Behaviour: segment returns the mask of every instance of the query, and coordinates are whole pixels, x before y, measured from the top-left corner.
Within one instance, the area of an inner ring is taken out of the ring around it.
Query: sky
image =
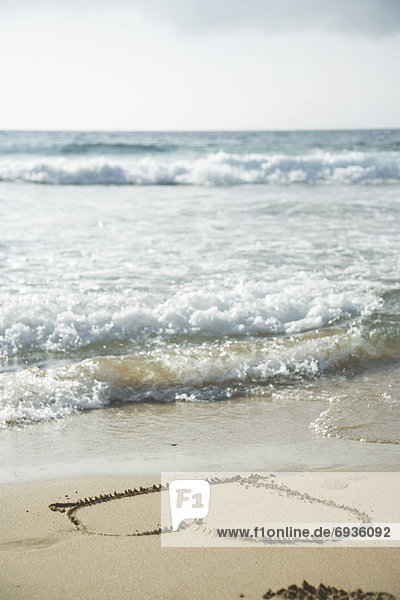
[[[52,0],[0,0],[0,129],[144,130],[315,129],[400,127],[400,0]]]

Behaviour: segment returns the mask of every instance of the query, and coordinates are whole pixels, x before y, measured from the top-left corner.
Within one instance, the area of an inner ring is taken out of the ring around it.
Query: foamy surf
[[[351,290],[333,286],[331,282],[309,277],[307,286],[292,282],[266,282],[244,281],[225,289],[214,286],[201,290],[189,285],[180,289],[170,298],[155,304],[147,297],[138,298],[103,292],[86,293],[84,301],[80,295],[71,293],[60,296],[49,291],[46,295],[33,293],[27,297],[15,298],[11,303],[9,297],[3,291],[0,312],[0,357],[4,360],[29,352],[54,352],[77,351],[91,345],[109,344],[113,342],[133,342],[155,337],[167,339],[177,335],[192,338],[235,336],[266,336],[280,334],[292,334],[333,325],[351,319],[364,317],[380,306],[382,301],[379,295],[370,290]]]
[[[246,153],[238,154],[219,152],[191,159],[173,158],[165,160],[148,155],[138,159],[122,157],[117,159],[106,155],[97,157],[79,158],[44,157],[23,159],[4,157],[0,159],[0,181],[26,182],[56,185],[174,185],[227,186],[247,184],[337,183],[348,184],[354,183],[371,184],[400,181],[400,153],[395,151],[387,152],[343,152],[337,153],[316,151],[303,155]]]
[[[227,340],[219,343],[195,345],[172,344],[159,346],[148,352],[132,355],[96,357],[58,367],[40,368],[36,367],[0,374],[0,424],[4,426],[62,418],[77,411],[101,408],[117,403],[193,401],[207,401],[224,400],[253,393],[251,389],[269,384],[288,386],[337,372],[358,372],[368,362],[391,356],[391,351],[382,344],[378,346],[366,340],[357,328],[346,330],[328,330],[319,334],[308,334],[272,340]]]

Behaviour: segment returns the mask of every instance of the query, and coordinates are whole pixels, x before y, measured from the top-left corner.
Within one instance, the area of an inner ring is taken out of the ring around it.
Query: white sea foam
[[[140,159],[112,158],[107,157],[69,158],[3,159],[0,163],[0,181],[20,181],[46,184],[77,185],[109,184],[120,185],[201,185],[280,184],[324,182],[337,183],[380,183],[400,180],[400,152],[352,152],[344,151],[340,153],[318,152],[302,155],[266,154],[231,154],[220,152],[195,159],[175,159],[168,161],[150,157]]]
[[[204,344],[193,346],[172,345],[157,347],[146,355],[141,354],[92,358],[70,365],[46,369],[32,368],[0,375],[0,427],[16,424],[62,418],[80,410],[102,408],[113,402],[180,401],[215,400],[231,397],[235,393],[243,393],[251,386],[276,381],[287,383],[312,378],[335,368],[342,369],[356,360],[360,360],[379,357],[383,352],[362,338],[359,329],[351,328],[347,331],[321,335],[308,335],[278,340],[226,340],[217,345]]]
[[[379,306],[380,299],[369,291],[343,291],[335,288],[327,281],[313,281],[311,277],[307,284],[276,282],[241,282],[229,289],[214,287],[200,291],[187,286],[168,299],[155,305],[137,304],[125,295],[106,293],[92,293],[83,298],[72,293],[61,296],[48,291],[45,296],[33,293],[27,296],[9,298],[4,292],[0,298],[0,356],[4,359],[29,351],[57,352],[78,350],[92,344],[105,344],[117,341],[132,341],[150,335],[163,338],[178,334],[188,336],[264,335],[286,333],[292,334],[322,327],[367,314]]]
[[[0,421],[2,425],[54,419],[64,417],[77,411],[105,407],[115,400],[133,402],[152,401],[213,400],[229,397],[237,387],[262,384],[278,379],[283,382],[315,377],[354,358],[370,357],[381,351],[363,339],[358,328],[352,326],[338,334],[332,329],[317,331],[326,325],[352,318],[356,320],[379,305],[379,298],[368,292],[340,292],[331,288],[329,282],[313,281],[311,277],[307,285],[258,282],[243,282],[229,289],[213,288],[200,292],[189,287],[165,301],[155,305],[131,306],[125,296],[110,295],[88,296],[85,304],[71,296],[55,296],[44,304],[42,296],[29,295],[29,301],[19,298],[8,311],[3,308],[0,321],[2,355],[5,359],[32,351],[70,351],[75,358],[73,364],[45,369],[35,368],[3,373],[0,377]],[[160,343],[145,346],[145,352],[117,357],[110,356],[81,360],[83,349],[89,344],[106,345],[113,342],[136,340],[149,334],[156,337]],[[293,337],[266,337],[262,334],[292,333]],[[186,341],[174,342],[170,335],[187,335]]]

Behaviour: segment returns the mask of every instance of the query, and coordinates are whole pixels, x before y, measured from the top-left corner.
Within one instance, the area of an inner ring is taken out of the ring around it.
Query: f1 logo
[[[169,495],[172,524],[172,530],[177,531],[181,522],[187,519],[198,519],[206,517],[209,511],[210,497],[210,482],[203,480],[174,480],[169,483]]]

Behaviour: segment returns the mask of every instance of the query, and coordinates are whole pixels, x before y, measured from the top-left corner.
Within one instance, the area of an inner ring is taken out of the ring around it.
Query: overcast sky
[[[127,129],[134,130],[187,129],[294,129],[400,127],[400,0],[96,0],[0,0],[0,129]]]

